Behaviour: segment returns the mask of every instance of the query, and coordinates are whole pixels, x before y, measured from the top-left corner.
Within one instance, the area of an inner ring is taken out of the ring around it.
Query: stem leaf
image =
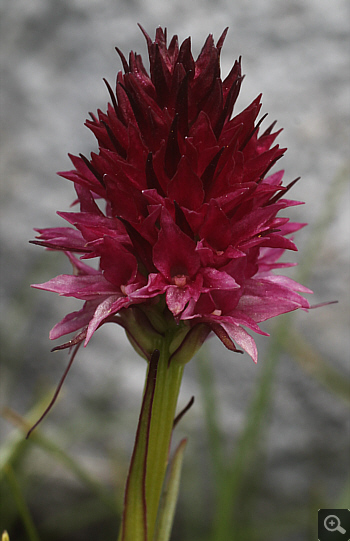
[[[154,541],[169,541],[177,502],[180,484],[180,480],[182,465],[187,439],[183,439],[177,447],[170,465],[168,478],[166,484],[162,497],[159,514],[157,529],[155,534]]]

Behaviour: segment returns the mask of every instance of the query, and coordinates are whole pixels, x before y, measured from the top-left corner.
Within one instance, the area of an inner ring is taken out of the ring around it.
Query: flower
[[[215,333],[230,350],[237,351],[240,346],[256,361],[257,353],[255,342],[245,328],[264,335],[257,323],[292,310],[309,308],[309,302],[298,293],[310,293],[309,289],[284,276],[273,274],[273,270],[294,264],[278,262],[285,250],[296,250],[295,244],[288,236],[306,224],[291,223],[288,218],[277,216],[284,208],[300,203],[283,198],[294,182],[285,187],[282,183],[283,171],[267,174],[286,151],[273,143],[280,131],[273,131],[275,122],[261,134],[258,118],[261,107],[260,94],[245,110],[231,117],[243,79],[240,58],[223,81],[220,75],[220,54],[227,28],[216,44],[209,35],[196,61],[192,57],[190,37],[180,45],[175,35],[167,46],[167,33],[158,27],[154,42],[141,27],[147,42],[150,67],[148,74],[139,55],[131,51],[128,62],[118,48],[124,71],[118,73],[115,90],[106,82],[111,101],[105,114],[100,111],[85,123],[97,138],[99,150],[88,159],[84,156],[70,156],[75,169],[58,174],[74,183],[80,212],[58,212],[71,226],[36,230],[39,234],[35,243],[53,250],[63,250],[72,262],[73,274],[59,276],[35,287],[86,301],[82,309],[69,314],[51,330],[50,338],[55,339],[72,332],[79,333],[61,348],[81,342],[88,343],[96,329],[106,322],[115,321],[123,326],[136,349],[148,358],[154,347],[154,340],[171,330],[173,338],[170,348],[174,357],[184,363],[211,331]],[[84,261],[95,258],[100,262],[97,270]],[[184,343],[191,354],[183,356]]]

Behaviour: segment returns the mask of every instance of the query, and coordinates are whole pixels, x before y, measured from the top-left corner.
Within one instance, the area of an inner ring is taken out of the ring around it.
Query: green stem
[[[176,408],[183,372],[184,366],[174,362],[169,363],[169,339],[165,338],[158,346],[160,352],[152,410],[148,445],[146,479],[147,532],[149,541],[153,539],[156,523],[160,498],[168,462],[170,444]]]
[[[175,415],[176,406],[183,373],[183,366],[174,360],[169,363],[170,355],[169,346],[173,337],[170,332],[164,337],[156,341],[154,351],[149,362],[141,410],[125,492],[123,519],[119,537],[119,541],[152,541],[154,538],[161,495],[168,463],[169,451]]]

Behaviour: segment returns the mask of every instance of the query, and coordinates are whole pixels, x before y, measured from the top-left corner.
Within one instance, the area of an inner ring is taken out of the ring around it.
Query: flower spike
[[[283,171],[267,175],[286,150],[276,145],[275,121],[265,131],[259,132],[266,115],[258,118],[262,106],[260,95],[240,113],[232,116],[243,79],[240,57],[225,78],[220,75],[220,56],[227,32],[227,27],[214,45],[213,35],[208,36],[197,59],[193,59],[190,37],[180,44],[176,35],[168,41],[166,29],[157,28],[154,41],[139,24],[147,45],[150,73],[145,68],[140,55],[131,52],[128,58],[116,47],[124,70],[118,73],[115,91],[104,79],[110,98],[107,113],[99,112],[85,123],[98,140],[99,151],[90,158],[71,156],[74,169],[59,174],[75,184],[80,212],[58,213],[69,223],[69,227],[41,229],[35,243],[52,250],[65,251],[73,264],[74,272],[34,286],[85,301],[81,310],[68,315],[53,328],[50,337],[55,339],[70,333],[79,333],[57,349],[84,341],[85,346],[99,327],[110,320],[123,325],[135,348],[148,360],[159,339],[169,332],[172,336],[170,362],[185,364],[210,333],[217,335],[227,348],[234,352],[247,351],[256,362],[257,354],[255,343],[248,331],[264,334],[257,324],[276,315],[298,309],[308,309],[309,304],[301,294],[310,292],[293,281],[273,274],[273,270],[292,265],[278,262],[285,250],[295,250],[297,246],[287,237],[305,225],[292,223],[278,214],[298,202],[283,198],[296,182],[282,186]],[[98,269],[81,261],[97,258]],[[147,338],[144,328],[155,330]]]

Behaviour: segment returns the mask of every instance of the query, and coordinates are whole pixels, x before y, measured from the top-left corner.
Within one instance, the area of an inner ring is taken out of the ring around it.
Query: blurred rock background
[[[299,253],[290,256],[301,264],[308,286],[314,290],[314,303],[338,299],[340,303],[309,312],[281,317],[282,324],[291,332],[276,366],[260,449],[240,490],[252,507],[257,523],[267,517],[270,529],[243,539],[299,541],[315,539],[316,508],[339,506],[349,471],[349,277],[349,195],[348,170],[350,98],[349,35],[350,8],[347,0],[235,0],[172,1],[148,0],[4,0],[0,5],[1,27],[1,315],[1,405],[24,415],[46,393],[55,388],[68,360],[67,352],[51,354],[48,333],[52,326],[80,303],[28,288],[30,283],[37,283],[71,270],[62,254],[49,253],[27,242],[34,237],[33,228],[64,225],[55,212],[68,209],[74,195],[71,183],[56,176],[54,172],[71,168],[67,153],[88,153],[97,148],[93,137],[83,125],[89,111],[104,110],[109,99],[102,77],[113,83],[121,64],[113,48],[117,45],[126,55],[133,48],[146,59],[146,45],[136,23],[140,22],[153,38],[156,26],[167,26],[169,35],[178,34],[181,41],[191,34],[195,57],[210,32],[217,40],[226,26],[230,28],[222,54],[222,71],[225,76],[235,59],[242,54],[245,78],[236,111],[246,106],[262,91],[264,111],[284,129],[278,142],[289,149],[281,163],[287,183],[300,175],[302,179],[293,190],[292,197],[307,203],[288,212],[290,217],[311,224],[296,237]],[[140,404],[145,366],[136,356],[121,330],[107,325],[97,333],[87,349],[81,350],[64,386],[60,400],[39,430],[65,449],[103,483],[122,492]],[[213,337],[201,357],[188,364],[179,404],[183,406],[194,393],[196,404],[182,422],[177,439],[183,434],[190,435],[174,540],[205,539],[213,518],[215,494],[203,396],[201,364],[213,371],[218,419],[226,458],[231,462],[246,422],[246,416],[271,352],[268,338],[258,339],[260,361],[256,367],[248,357],[233,356]],[[67,469],[29,441],[18,462],[18,476],[43,539],[90,539],[95,526],[102,540],[111,538],[115,522],[104,517],[103,510],[91,503],[84,488]],[[0,527],[14,527],[18,540],[26,539],[4,478],[5,505]],[[89,520],[74,529],[65,512],[75,509],[77,518],[84,503]],[[1,419],[1,439],[5,443],[13,429],[7,419]],[[271,321],[262,327],[273,336],[279,325]],[[231,513],[241,512],[250,521],[248,509],[238,503]],[[289,276],[298,277],[295,267]],[[64,528],[74,532],[70,538]]]

